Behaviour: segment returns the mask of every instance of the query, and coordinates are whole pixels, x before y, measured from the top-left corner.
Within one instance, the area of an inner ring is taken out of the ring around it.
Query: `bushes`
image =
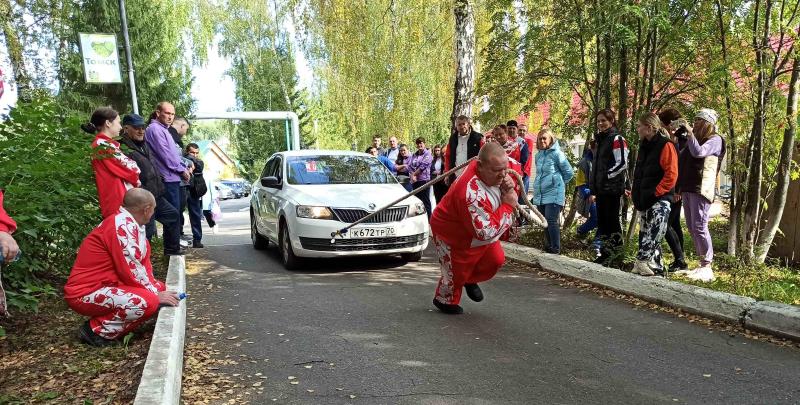
[[[22,260],[2,270],[10,305],[19,309],[36,310],[39,295],[56,293],[53,283],[60,284],[68,274],[81,241],[100,221],[96,189],[90,161],[91,137],[78,128],[83,117],[72,116],[50,98],[40,97],[29,103],[20,103],[10,114],[9,119],[0,123],[0,187],[5,188],[5,208],[17,222],[18,229],[14,236],[23,251]]]

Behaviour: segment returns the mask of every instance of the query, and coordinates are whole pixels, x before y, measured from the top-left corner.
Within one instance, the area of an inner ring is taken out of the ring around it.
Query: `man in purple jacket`
[[[173,105],[167,102],[160,102],[151,116],[151,120],[145,132],[145,139],[151,151],[154,165],[163,178],[165,187],[164,196],[169,203],[177,209],[180,205],[180,179],[188,180],[190,176],[190,171],[184,164],[181,158],[179,150],[168,129],[175,118],[175,109]],[[175,229],[164,233],[165,238],[179,238],[179,222],[175,222]],[[176,251],[165,251],[165,255],[181,255],[185,253],[184,248]],[[165,246],[174,245],[165,243]]]
[[[413,190],[419,188],[431,180],[430,171],[433,158],[431,152],[426,147],[424,137],[418,137],[415,142],[418,150],[411,157],[408,166],[408,171]],[[432,207],[430,199],[430,195],[431,189],[418,193],[416,196],[423,202],[429,219],[432,213]]]

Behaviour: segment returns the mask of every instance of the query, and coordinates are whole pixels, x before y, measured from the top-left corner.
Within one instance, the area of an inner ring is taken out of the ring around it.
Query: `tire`
[[[257,250],[266,250],[269,244],[269,240],[265,237],[258,233],[255,217],[251,209],[250,214],[250,226],[251,240],[253,247]]]
[[[405,253],[401,254],[402,259],[407,262],[419,262],[422,258],[423,254],[422,250],[418,252],[410,253]]]
[[[301,268],[301,259],[295,256],[291,245],[288,225],[282,221],[280,227],[279,248],[281,256],[281,260],[284,266],[288,270],[295,270]]]

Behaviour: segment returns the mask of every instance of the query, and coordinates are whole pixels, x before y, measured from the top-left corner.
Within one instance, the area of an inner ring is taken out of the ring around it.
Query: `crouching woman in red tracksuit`
[[[443,312],[450,314],[459,314],[464,312],[459,304],[463,287],[473,301],[481,301],[484,297],[477,283],[493,278],[505,260],[504,253],[498,240],[513,224],[512,212],[517,205],[517,194],[514,189],[515,183],[507,174],[508,160],[504,149],[498,143],[487,143],[479,153],[477,161],[472,162],[453,185],[434,211],[430,223],[434,241],[439,259],[442,274],[437,287],[433,304]]]
[[[151,193],[141,188],[136,188],[125,192],[122,206],[115,215],[108,217],[83,240],[64,290],[66,303],[75,311],[91,318],[79,328],[79,337],[83,342],[95,346],[105,346],[114,343],[117,338],[124,336],[156,313],[160,304],[177,306],[179,302],[177,294],[167,290],[163,282],[154,279],[150,258],[150,246],[145,234],[145,227],[155,210],[155,200]]]

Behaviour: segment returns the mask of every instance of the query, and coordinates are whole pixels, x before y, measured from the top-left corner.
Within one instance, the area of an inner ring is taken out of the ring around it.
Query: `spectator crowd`
[[[610,109],[601,110],[594,117],[597,130],[589,140],[577,165],[573,167],[553,131],[545,126],[535,135],[530,134],[526,125],[513,120],[495,126],[484,134],[476,131],[467,116],[456,117],[453,131],[446,144],[428,147],[424,137],[415,138],[414,148],[392,136],[388,138],[389,148],[383,148],[381,136],[375,136],[366,151],[379,159],[409,192],[416,189],[476,156],[486,143],[497,143],[505,150],[508,160],[508,169],[516,172],[523,180],[523,190],[517,190],[521,204],[527,198],[544,217],[547,223],[543,251],[558,255],[561,250],[561,225],[569,185],[574,178],[575,186],[569,190],[576,198],[576,212],[586,219],[577,229],[577,236],[587,242],[595,252],[595,262],[608,266],[618,266],[622,255],[623,235],[621,221],[625,198],[630,199],[639,221],[638,249],[632,273],[646,276],[663,275],[671,271],[691,279],[709,282],[715,278],[712,268],[713,252],[708,226],[710,209],[715,197],[716,182],[725,154],[725,143],[717,129],[718,114],[712,109],[699,109],[691,124],[675,109],[669,108],[656,113],[648,112],[637,118],[638,154],[633,172],[629,173],[629,142],[617,126],[616,113]],[[431,187],[432,191],[418,193],[430,217],[434,206],[444,198],[449,187],[461,173],[462,168]],[[685,258],[681,211],[701,265],[690,270]],[[665,238],[675,260],[667,266],[663,262],[661,245]]]

